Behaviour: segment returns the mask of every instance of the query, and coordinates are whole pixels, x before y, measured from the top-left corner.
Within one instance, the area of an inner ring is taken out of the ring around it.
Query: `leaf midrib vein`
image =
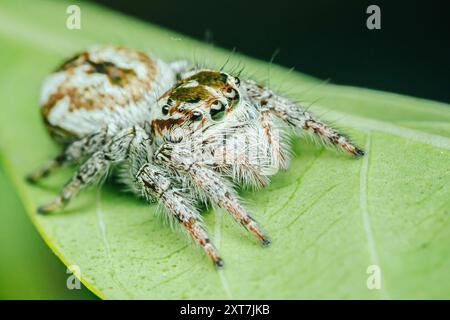
[[[368,247],[371,263],[372,265],[376,265],[381,269],[380,262],[378,256],[377,248],[370,219],[368,207],[368,184],[369,170],[371,147],[371,133],[370,130],[367,134],[367,141],[365,147],[366,155],[363,159],[360,171],[360,209],[362,221],[364,227],[364,231]],[[389,296],[385,287],[385,282],[386,281],[382,281],[379,291],[382,299],[389,299]],[[384,274],[382,277],[383,280],[385,279]]]

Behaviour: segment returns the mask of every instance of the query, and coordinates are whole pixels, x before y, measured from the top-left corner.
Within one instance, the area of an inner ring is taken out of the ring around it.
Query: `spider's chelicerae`
[[[218,267],[223,266],[223,260],[210,240],[197,207],[202,203],[210,203],[227,211],[264,246],[269,244],[270,240],[246,208],[241,204],[232,183],[250,186],[267,186],[268,177],[276,173],[279,168],[287,169],[289,160],[289,150],[285,130],[291,128],[295,133],[305,130],[354,156],[362,156],[364,152],[351,143],[347,137],[320,121],[294,102],[251,80],[242,79],[222,71],[191,67],[184,61],[167,63],[130,48],[118,46],[95,46],[67,61],[43,82],[40,101],[43,119],[52,136],[67,145],[64,151],[27,178],[34,183],[64,164],[82,162],[78,170],[54,200],[38,209],[38,213],[47,213],[61,208],[82,188],[101,180],[111,169],[131,188],[146,199],[160,202],[166,214],[180,224]]]

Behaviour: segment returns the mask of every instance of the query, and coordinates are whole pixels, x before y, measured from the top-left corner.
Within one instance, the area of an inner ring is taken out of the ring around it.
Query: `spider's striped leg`
[[[287,147],[283,146],[282,136],[282,132],[275,126],[273,116],[269,108],[261,108],[260,113],[260,124],[263,130],[264,137],[274,160],[274,165],[283,169],[288,169],[289,159],[286,153]]]
[[[259,225],[247,211],[239,202],[236,194],[233,188],[229,186],[226,180],[216,172],[201,164],[192,164],[188,171],[196,185],[202,189],[214,203],[218,204],[222,208],[228,211],[233,217],[237,221],[256,237],[264,247],[270,244],[270,238],[264,233]]]
[[[156,197],[164,206],[168,214],[175,218],[184,228],[195,242],[202,247],[209,257],[218,268],[223,267],[223,262],[217,250],[211,242],[203,224],[201,220],[201,216],[197,210],[192,205],[189,200],[187,195],[181,193],[173,187],[170,179],[164,174],[162,169],[147,162],[136,174],[136,183],[138,188],[147,198]]]
[[[290,106],[284,105],[274,105],[272,112],[289,124],[292,128],[301,128],[319,137],[326,143],[333,145],[350,154],[357,157],[364,156],[365,152],[352,143],[348,137],[329,126],[313,116],[309,113],[299,108],[295,105]]]
[[[283,97],[277,95],[267,88],[258,85],[254,82],[249,80],[242,83],[249,97],[254,103],[262,108],[267,108],[276,116],[281,119],[294,129],[303,129],[317,136],[327,143],[334,145],[342,150],[355,156],[363,156],[364,152],[352,143],[348,137],[329,126],[293,102]]]
[[[263,246],[270,245],[270,239],[264,233],[258,224],[238,201],[236,194],[233,188],[229,186],[225,178],[201,162],[194,162],[192,158],[184,156],[181,152],[174,151],[171,145],[166,144],[161,147],[155,155],[155,160],[163,165],[167,165],[177,170],[186,172],[190,177],[195,185],[201,189],[211,200],[211,201],[229,212],[233,217],[237,221],[242,225],[258,239]]]
[[[58,155],[49,161],[41,168],[26,176],[26,178],[29,182],[34,183],[47,176],[52,172],[58,168],[64,165],[69,163],[73,163],[78,161],[84,157],[90,155],[100,148],[105,144],[106,140],[107,133],[106,129],[101,131],[93,134],[79,140],[75,141],[68,146],[64,151],[64,152]]]
[[[289,148],[285,141],[286,136],[285,132],[278,128],[273,121],[275,117],[268,110],[260,111],[259,117],[255,121],[250,123],[222,136],[219,133],[218,138],[206,139],[212,146],[203,143],[197,143],[200,145],[207,145],[208,151],[204,151],[203,154],[212,154],[212,160],[208,162],[215,170],[220,172],[225,176],[229,177],[235,182],[247,186],[266,187],[269,183],[269,177],[275,174],[281,168],[287,168],[289,160]]]
[[[251,186],[264,187],[269,184],[269,180],[262,170],[262,165],[258,162],[261,157],[251,154],[248,149],[251,148],[249,143],[245,139],[249,137],[248,136],[235,136],[236,140],[226,139],[222,139],[224,141],[216,145],[213,149],[213,160],[211,164],[220,172],[226,176],[230,177],[234,182],[242,184],[246,186]],[[242,150],[241,146],[244,146],[244,150]],[[256,150],[257,153],[260,150]],[[266,150],[262,150],[261,153]]]
[[[93,154],[89,159],[84,162],[56,198],[51,202],[38,208],[38,213],[45,214],[57,210],[69,202],[71,198],[77,194],[81,189],[98,181],[104,176],[112,163],[124,160],[127,154],[128,147],[135,136],[135,128],[134,128],[124,130],[119,133],[108,143],[101,149]]]
[[[57,210],[70,201],[71,198],[77,194],[79,190],[99,180],[99,178],[105,174],[109,166],[110,161],[106,153],[101,151],[95,153],[84,163],[65,186],[58,196],[51,202],[38,208],[38,213],[44,214]]]

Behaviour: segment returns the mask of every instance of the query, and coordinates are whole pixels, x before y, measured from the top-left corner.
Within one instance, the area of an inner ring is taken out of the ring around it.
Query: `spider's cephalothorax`
[[[239,89],[239,79],[225,73],[209,70],[196,70],[183,75],[183,79],[178,82],[175,86],[160,97],[159,101],[162,106],[161,112],[162,116],[152,122],[152,128],[156,136],[160,136],[172,142],[177,141],[203,127],[211,126],[220,122],[225,115],[231,113],[236,107],[240,101]]]
[[[268,177],[276,173],[279,168],[287,168],[289,152],[285,137],[288,129],[298,133],[302,129],[355,156],[361,156],[365,153],[353,145],[348,138],[325,124],[293,102],[250,80],[242,80],[225,72],[206,69],[188,68],[188,63],[182,61],[169,63],[153,59],[145,54],[125,47],[105,46],[94,47],[66,62],[44,82],[41,96],[42,114],[46,125],[54,136],[67,143],[65,151],[27,178],[35,182],[63,164],[84,161],[56,199],[38,209],[39,213],[47,213],[58,209],[67,202],[82,188],[100,180],[111,168],[115,168],[125,183],[146,199],[160,201],[167,215],[174,218],[205,251],[219,268],[224,263],[209,238],[198,210],[199,202],[209,203],[227,211],[265,246],[271,242],[238,198],[231,182],[262,187],[268,184]]]

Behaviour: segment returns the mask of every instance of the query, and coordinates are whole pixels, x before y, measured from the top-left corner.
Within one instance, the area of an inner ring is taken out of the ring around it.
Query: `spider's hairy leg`
[[[38,213],[45,214],[57,210],[70,201],[81,189],[98,181],[106,174],[111,164],[117,162],[124,160],[127,154],[128,148],[135,135],[135,128],[131,128],[121,131],[114,137],[101,149],[92,154],[91,157],[86,160],[75,173],[71,179],[64,187],[58,196],[51,202],[38,208]]]
[[[238,201],[236,194],[233,188],[229,186],[225,178],[201,162],[194,162],[192,158],[184,156],[182,152],[173,152],[172,145],[164,144],[155,155],[155,160],[164,165],[168,165],[173,168],[187,173],[190,177],[195,185],[201,189],[211,200],[211,201],[229,212],[233,217],[237,221],[242,225],[258,239],[262,245],[266,246],[270,244],[270,239],[262,230],[258,224]]]
[[[97,150],[99,150],[106,142],[107,130],[105,129],[85,137],[79,140],[72,142],[63,152],[47,162],[43,167],[26,176],[26,180],[32,183],[34,183],[47,176],[60,167],[66,164],[77,162],[84,157],[93,154]]]
[[[312,115],[297,104],[283,97],[277,95],[268,88],[260,86],[253,81],[248,80],[244,82],[244,86],[249,98],[256,104],[263,108],[267,108],[276,116],[281,119],[294,129],[303,129],[317,136],[327,143],[331,144],[352,155],[359,157],[365,155],[364,151],[360,149],[352,143],[348,137],[334,129]]]
[[[288,156],[286,154],[286,149],[288,148],[283,148],[281,138],[281,134],[280,130],[276,126],[272,118],[273,116],[269,108],[261,108],[260,113],[260,124],[263,130],[264,136],[275,163],[274,163],[276,167],[280,167],[287,170],[289,162]]]
[[[213,154],[211,164],[216,169],[224,175],[230,177],[234,182],[249,186],[266,187],[269,183],[269,179],[264,173],[262,169],[264,161],[259,161],[260,158],[258,154],[259,149],[253,150],[254,149],[249,137],[251,135],[241,135],[234,135],[234,139],[219,139],[221,141],[213,147],[212,154]]]
[[[164,206],[167,212],[177,220],[184,228],[195,242],[202,247],[214,264],[219,268],[223,267],[223,262],[217,250],[211,242],[203,224],[201,220],[201,216],[197,210],[191,204],[187,196],[182,194],[172,186],[171,180],[163,174],[163,170],[157,166],[147,163],[136,173],[136,183],[138,188],[146,198],[156,197]]]
[[[258,224],[239,202],[233,188],[228,185],[225,179],[216,172],[201,164],[194,164],[190,167],[189,172],[195,183],[210,197],[213,202],[218,204],[222,208],[227,210],[233,217],[237,221],[242,225],[258,239],[262,245],[266,246],[270,244],[270,239],[262,230]]]

